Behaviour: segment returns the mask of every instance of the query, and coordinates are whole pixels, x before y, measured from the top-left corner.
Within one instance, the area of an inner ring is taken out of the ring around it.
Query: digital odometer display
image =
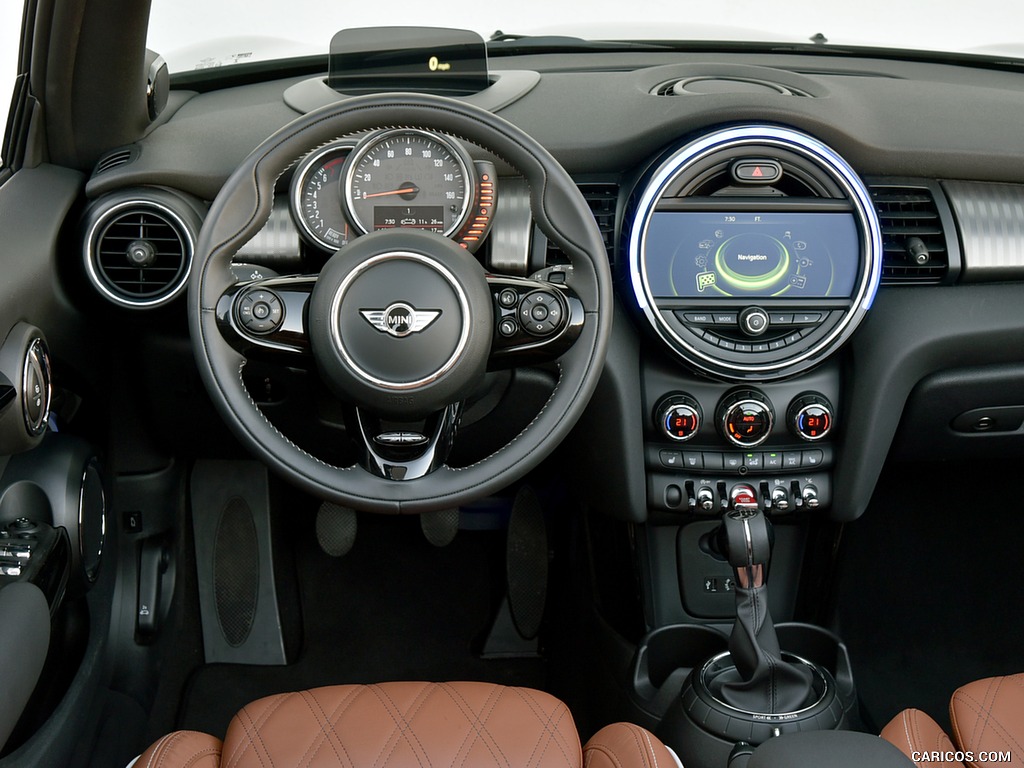
[[[645,263],[648,283],[654,298],[847,298],[852,294],[858,273],[860,248],[854,215],[846,213],[743,213],[682,211],[678,212],[655,212],[650,219],[645,241]]]
[[[443,206],[379,206],[374,207],[374,229],[407,228],[414,228],[425,229],[437,232],[443,231],[445,224]]]

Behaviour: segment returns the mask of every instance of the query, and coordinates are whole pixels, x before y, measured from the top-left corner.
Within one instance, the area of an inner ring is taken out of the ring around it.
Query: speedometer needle
[[[414,194],[418,192],[419,188],[414,185],[388,191],[373,193],[364,193],[362,197],[365,199],[395,195]]]

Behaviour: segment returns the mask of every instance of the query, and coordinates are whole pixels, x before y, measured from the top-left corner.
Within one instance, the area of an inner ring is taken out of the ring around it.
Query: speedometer
[[[466,220],[475,184],[471,176],[472,163],[465,151],[453,142],[438,135],[418,130],[400,129],[382,132],[369,137],[350,157],[346,171],[345,196],[348,213],[354,225],[362,232],[396,228],[410,228],[436,232],[448,236],[456,232]]]
[[[347,141],[328,144],[304,159],[294,174],[291,190],[291,203],[294,217],[305,236],[314,243],[330,250],[337,250],[346,245],[350,238],[350,225],[344,213],[341,180],[345,161],[354,147],[354,142]]]

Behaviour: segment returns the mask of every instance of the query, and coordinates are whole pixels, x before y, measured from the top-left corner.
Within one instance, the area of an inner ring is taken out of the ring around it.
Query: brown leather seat
[[[930,716],[916,709],[908,709],[896,716],[883,730],[881,735],[899,748],[921,767],[966,765],[972,767],[984,765],[1024,766],[1024,673],[1009,676],[988,678],[962,686],[954,694],[950,703],[950,717],[953,733],[953,741]]]
[[[134,768],[308,768],[423,768],[431,766],[478,768],[676,768],[678,761],[651,733],[633,724],[618,723],[600,730],[583,749],[567,706],[548,694],[530,689],[471,682],[445,683],[398,682],[373,685],[331,686],[264,698],[247,705],[232,720],[223,741],[205,733],[181,730],[161,738],[136,760]]]

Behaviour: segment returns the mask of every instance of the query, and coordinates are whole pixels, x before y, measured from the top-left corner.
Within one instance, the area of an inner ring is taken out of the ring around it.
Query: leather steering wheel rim
[[[190,332],[200,374],[217,410],[240,441],[273,470],[312,495],[363,511],[390,513],[416,513],[455,507],[497,491],[523,476],[545,458],[572,429],[595,389],[603,364],[612,322],[612,280],[604,243],[590,210],[570,176],[540,144],[510,122],[474,106],[446,98],[421,94],[386,94],[352,98],[302,116],[275,133],[249,154],[227,181],[214,202],[199,235],[188,295]],[[358,467],[333,467],[297,446],[268,420],[252,399],[241,380],[246,358],[232,347],[218,329],[216,309],[219,299],[236,281],[230,270],[232,256],[265,224],[272,210],[275,182],[298,158],[317,146],[345,135],[390,127],[414,127],[437,131],[478,144],[517,169],[528,182],[533,218],[546,236],[566,254],[573,266],[566,281],[584,305],[585,323],[573,346],[557,360],[559,379],[550,397],[532,421],[504,447],[469,467],[443,467],[421,478],[407,481],[384,480]]]

